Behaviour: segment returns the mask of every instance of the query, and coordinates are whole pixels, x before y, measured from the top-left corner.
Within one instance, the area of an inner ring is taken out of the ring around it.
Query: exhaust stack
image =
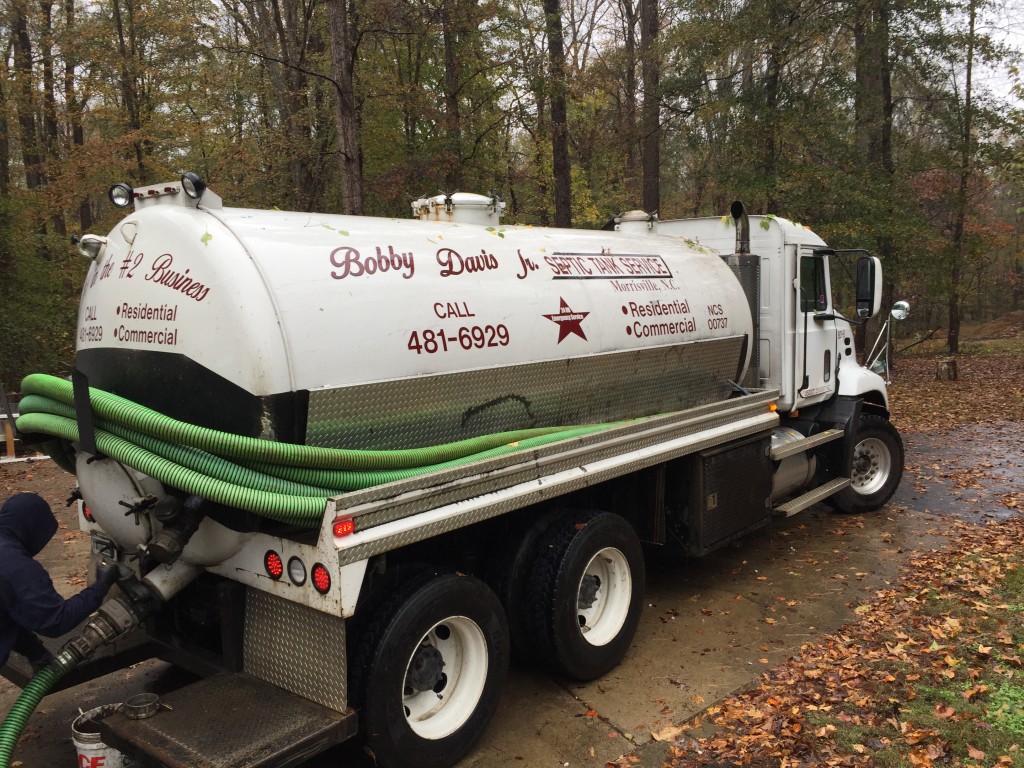
[[[750,236],[749,221],[744,204],[738,200],[732,203],[730,209],[730,213],[736,224],[736,244],[735,253],[738,255],[745,255],[750,253]]]

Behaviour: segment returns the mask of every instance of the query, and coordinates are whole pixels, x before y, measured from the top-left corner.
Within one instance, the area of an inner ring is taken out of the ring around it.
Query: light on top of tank
[[[182,175],[181,179],[182,189],[189,198],[197,200],[202,196],[205,191],[207,186],[205,181],[197,174],[193,172],[187,172]]]
[[[133,189],[128,183],[120,182],[112,186],[108,191],[108,197],[115,206],[119,208],[126,208],[133,202]]]

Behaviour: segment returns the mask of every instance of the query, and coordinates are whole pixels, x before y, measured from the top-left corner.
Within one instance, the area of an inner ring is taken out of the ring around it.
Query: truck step
[[[339,713],[246,674],[221,673],[184,687],[162,697],[160,711],[146,719],[132,720],[120,712],[97,722],[105,743],[128,755],[145,755],[142,765],[158,764],[170,768],[289,768],[352,736],[357,728],[354,710]]]
[[[803,510],[845,488],[851,484],[851,480],[847,478],[836,478],[804,494],[774,508],[775,515],[789,517]]]
[[[842,438],[844,434],[844,429],[830,429],[795,442],[786,444],[776,449],[773,448],[771,456],[772,460],[781,460],[798,453],[806,451],[823,444]]]

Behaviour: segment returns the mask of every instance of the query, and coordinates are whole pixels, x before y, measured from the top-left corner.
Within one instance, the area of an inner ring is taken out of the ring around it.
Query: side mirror
[[[901,300],[894,303],[890,313],[892,318],[895,320],[904,320],[910,315],[910,304],[905,301]]]
[[[857,319],[866,321],[877,314],[881,306],[882,282],[882,271],[880,261],[877,257],[863,256],[857,261],[856,276],[856,315]]]

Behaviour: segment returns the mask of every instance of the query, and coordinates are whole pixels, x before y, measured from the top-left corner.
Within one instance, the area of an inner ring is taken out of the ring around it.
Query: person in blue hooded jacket
[[[0,667],[6,662],[12,650],[24,655],[35,667],[47,663],[52,657],[35,633],[48,637],[58,637],[70,631],[98,607],[118,576],[117,565],[104,565],[97,568],[97,581],[67,600],[57,592],[47,571],[34,558],[58,531],[58,523],[47,502],[35,493],[19,493],[6,500],[0,507]]]

